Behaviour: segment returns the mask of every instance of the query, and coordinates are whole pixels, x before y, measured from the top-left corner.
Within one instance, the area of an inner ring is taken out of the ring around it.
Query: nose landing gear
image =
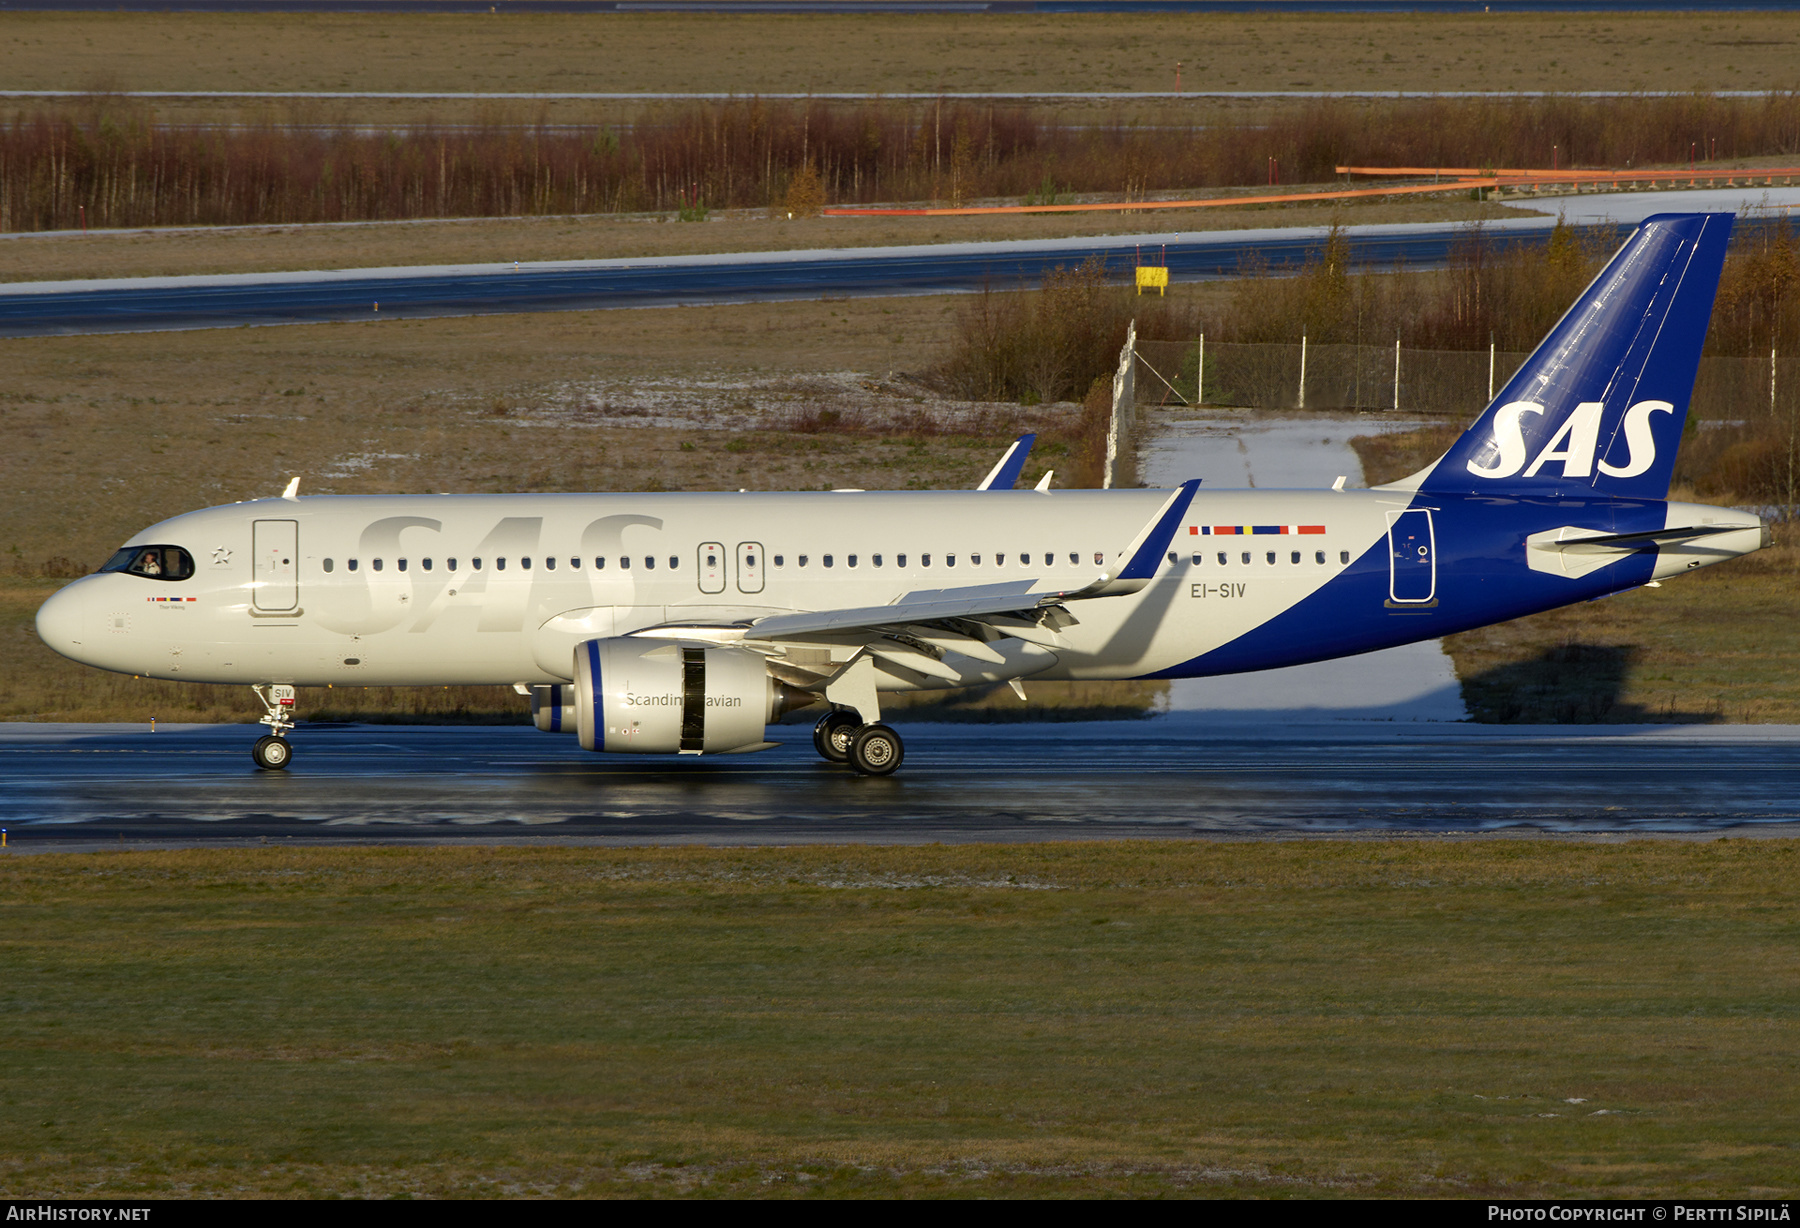
[[[284,770],[291,760],[292,750],[286,739],[286,733],[295,727],[293,716],[295,701],[295,688],[288,684],[271,684],[266,687],[259,685],[251,687],[267,711],[259,722],[270,726],[270,733],[258,739],[253,745],[251,753],[257,768],[265,770]]]

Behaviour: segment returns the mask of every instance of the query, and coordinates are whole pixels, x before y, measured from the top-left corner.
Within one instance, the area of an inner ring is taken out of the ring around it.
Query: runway
[[[356,269],[314,272],[200,275],[0,284],[0,338],[533,312],[950,293],[1037,285],[1049,270],[1100,256],[1112,277],[1125,278],[1138,263],[1166,263],[1175,282],[1239,276],[1249,261],[1276,271],[1300,267],[1322,247],[1326,226],[1196,231],[1115,236],[602,260]],[[1706,191],[1597,194],[1522,202],[1539,215],[1488,221],[1483,228],[1490,241],[1530,245],[1546,243],[1561,213],[1574,225],[1612,229],[1658,211],[1754,208],[1768,215],[1800,203],[1800,189],[1737,188]],[[1359,269],[1442,268],[1470,234],[1464,222],[1348,226],[1344,232]]]
[[[1179,714],[1129,722],[992,726],[903,725],[908,761],[894,778],[864,779],[816,758],[806,726],[781,728],[777,750],[686,761],[586,754],[569,737],[522,728],[445,728],[331,725],[300,728],[289,773],[258,773],[248,758],[255,727],[0,725],[0,781],[10,853],[91,847],[277,841],[341,843],[481,839],[728,845],[1431,834],[1683,834],[1800,835],[1800,727],[1509,727],[1356,721],[1252,722]]]
[[[1141,258],[1153,264],[1166,258],[1174,278],[1188,280],[1238,275],[1243,260],[1255,258],[1276,269],[1301,263],[1323,243],[1323,227],[1270,230],[1198,232],[1117,238],[971,243],[635,259],[350,270],[315,273],[222,275],[11,284],[0,288],[0,337],[138,331],[484,314],[945,293],[1036,285],[1048,271],[1099,255],[1114,276],[1126,277]],[[1372,268],[1440,266],[1464,235],[1462,227],[1432,224],[1359,227],[1349,233],[1358,263]],[[1508,241],[1546,242],[1553,220],[1532,218],[1493,224]]]

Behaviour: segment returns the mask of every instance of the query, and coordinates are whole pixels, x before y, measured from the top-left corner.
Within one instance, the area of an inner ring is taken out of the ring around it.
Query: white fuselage
[[[175,544],[191,553],[197,571],[179,583],[117,572],[77,580],[44,606],[39,629],[64,654],[100,668],[153,677],[223,683],[289,682],[301,685],[493,684],[567,681],[576,644],[670,623],[728,625],[775,613],[879,606],[920,591],[1033,580],[1035,590],[1073,589],[1094,580],[1168,497],[1167,491],[747,493],[329,497],[258,500],[176,516],[136,535],[128,545]],[[1228,642],[1309,596],[1380,542],[1409,494],[1383,491],[1203,492],[1194,501],[1152,583],[1136,595],[1080,602],[1059,643],[967,678],[882,683],[882,689],[952,686],[1010,675],[1066,679],[1127,679],[1174,668]],[[1285,532],[1215,537],[1215,526],[1260,526]]]

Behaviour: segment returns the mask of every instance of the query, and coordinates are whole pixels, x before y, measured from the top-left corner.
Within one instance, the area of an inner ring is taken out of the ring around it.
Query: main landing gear
[[[267,711],[259,722],[270,726],[270,733],[258,739],[253,745],[251,753],[257,768],[265,770],[284,770],[292,758],[292,749],[286,739],[286,733],[295,727],[293,716],[295,701],[295,688],[288,684],[271,684],[266,687],[259,685],[252,688]]]
[[[836,763],[847,763],[860,774],[874,776],[890,775],[901,765],[904,755],[903,743],[896,730],[879,723],[863,724],[858,714],[846,709],[836,709],[822,717],[815,727],[813,737],[816,750],[826,760]]]

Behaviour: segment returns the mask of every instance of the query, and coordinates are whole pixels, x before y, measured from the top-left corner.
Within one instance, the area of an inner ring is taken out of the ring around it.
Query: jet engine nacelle
[[[576,721],[573,703],[575,688],[571,683],[539,684],[531,686],[531,707],[534,726],[543,732],[576,733]]]
[[[769,675],[763,657],[746,649],[624,637],[584,640],[574,650],[574,712],[581,747],[588,750],[624,753],[716,753],[763,748],[766,726],[787,710],[815,701],[814,696],[787,688]]]

